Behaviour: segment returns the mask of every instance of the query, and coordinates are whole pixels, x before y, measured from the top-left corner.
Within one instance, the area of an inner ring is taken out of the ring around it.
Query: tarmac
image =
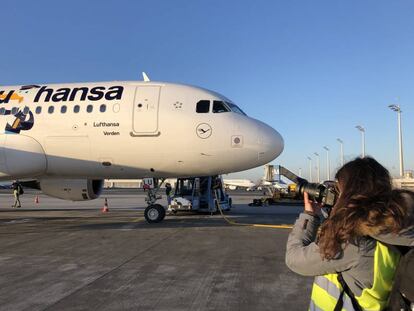
[[[93,201],[75,202],[54,199],[33,191],[26,191],[21,198],[23,208],[12,210],[13,195],[4,189],[0,194],[0,310],[306,310],[309,304],[312,278],[299,276],[288,269],[284,263],[286,242],[290,229],[263,228],[229,225],[219,215],[184,213],[166,217],[162,223],[148,225],[143,216],[145,205],[143,192],[135,190],[106,190],[101,197]],[[274,206],[252,207],[247,206],[259,193],[243,192],[230,192],[233,200],[233,209],[225,214],[232,220],[241,223],[280,224],[292,224],[301,210],[301,206]],[[109,213],[101,213],[105,198],[109,199]],[[35,196],[39,194],[39,204],[35,203]]]

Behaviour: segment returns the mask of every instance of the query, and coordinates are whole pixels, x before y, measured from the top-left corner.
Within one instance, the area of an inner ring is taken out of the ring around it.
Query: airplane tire
[[[166,213],[164,207],[158,204],[148,206],[145,210],[144,213],[145,218],[148,223],[157,223],[162,221],[165,217]]]

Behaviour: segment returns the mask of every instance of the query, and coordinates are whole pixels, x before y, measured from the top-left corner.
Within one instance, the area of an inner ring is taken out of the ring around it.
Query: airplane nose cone
[[[276,130],[269,126],[265,124],[261,124],[259,127],[258,143],[260,147],[259,148],[259,154],[258,156],[260,161],[264,163],[264,164],[270,162],[279,156],[282,152],[284,148],[284,141],[282,137]]]

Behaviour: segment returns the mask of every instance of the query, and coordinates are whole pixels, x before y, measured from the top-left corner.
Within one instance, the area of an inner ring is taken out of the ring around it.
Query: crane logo
[[[5,129],[6,132],[19,134],[22,131],[30,130],[33,127],[34,123],[34,118],[33,113],[29,110],[23,109],[14,114],[15,119],[14,120],[12,124],[7,123]],[[11,110],[6,110],[6,115],[11,114]]]
[[[202,139],[206,139],[210,137],[212,133],[212,129],[210,125],[206,123],[202,123],[197,126],[196,131],[197,136]]]

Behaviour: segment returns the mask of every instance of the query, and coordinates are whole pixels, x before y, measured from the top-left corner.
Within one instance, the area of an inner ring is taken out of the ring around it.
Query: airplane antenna
[[[142,72],[142,74],[144,82],[150,82],[150,80],[146,73],[144,72]]]

